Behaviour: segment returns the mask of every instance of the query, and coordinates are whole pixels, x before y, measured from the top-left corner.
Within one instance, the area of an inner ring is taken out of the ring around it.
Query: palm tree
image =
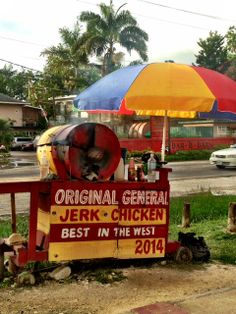
[[[80,17],[80,21],[87,23],[87,29],[84,35],[86,42],[87,51],[91,54],[94,54],[98,57],[103,57],[102,74],[104,75],[114,70],[116,54],[116,47],[117,44],[126,49],[129,53],[133,50],[137,52],[143,61],[147,61],[147,47],[146,43],[148,40],[148,34],[138,27],[136,20],[132,16],[130,12],[125,10],[120,10],[125,4],[122,5],[115,11],[112,0],[110,1],[110,5],[108,6],[102,3],[99,5],[101,13],[101,15],[86,11],[81,13]]]
[[[81,75],[79,73],[80,67],[88,64],[88,57],[85,49],[84,42],[84,38],[81,34],[81,31],[79,23],[76,23],[73,30],[71,30],[65,27],[59,29],[62,41],[58,46],[53,46],[46,49],[40,54],[47,57],[47,63],[45,71],[46,72],[62,80],[65,90],[72,91],[80,83],[81,79]]]

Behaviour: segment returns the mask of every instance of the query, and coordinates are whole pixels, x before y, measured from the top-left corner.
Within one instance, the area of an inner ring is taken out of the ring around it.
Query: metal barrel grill
[[[109,179],[116,169],[120,159],[120,147],[119,142],[116,136],[109,128],[104,125],[95,123],[86,123],[79,125],[67,125],[54,127],[46,131],[39,139],[37,151],[37,157],[42,168],[44,167],[44,158],[48,164],[50,174],[52,174],[61,179],[67,179],[71,178],[80,180],[81,179],[86,179],[105,180]]]

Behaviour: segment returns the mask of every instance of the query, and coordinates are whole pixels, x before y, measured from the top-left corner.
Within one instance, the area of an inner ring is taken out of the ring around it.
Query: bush
[[[178,151],[174,154],[167,155],[166,154],[165,159],[167,162],[176,161],[181,161],[200,160],[207,160],[209,159],[212,152],[216,150],[216,148],[215,148],[211,150],[200,150],[182,151]],[[151,150],[150,148],[150,150],[140,151],[134,151],[128,152],[127,156],[128,160],[130,157],[138,158],[137,159],[141,158],[144,153]],[[160,157],[161,155],[161,153],[159,152],[153,152]]]
[[[166,161],[178,161],[203,160],[207,160],[209,159],[211,154],[215,149],[213,150],[200,150],[182,151],[177,151],[175,154],[166,156]]]

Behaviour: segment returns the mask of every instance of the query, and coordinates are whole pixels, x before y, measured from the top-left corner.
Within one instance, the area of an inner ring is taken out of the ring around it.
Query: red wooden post
[[[150,118],[150,129],[151,135],[152,145],[151,149],[155,151],[160,151],[161,149],[161,144],[160,147],[156,147],[162,143],[162,139],[164,123],[164,117],[152,116]],[[169,121],[168,119],[168,124],[166,130],[166,146],[170,146],[169,126]]]
[[[28,261],[34,261],[36,257],[36,238],[37,228],[38,208],[39,189],[40,188],[35,186],[34,189],[31,190],[30,205],[29,222],[29,232],[28,251]]]

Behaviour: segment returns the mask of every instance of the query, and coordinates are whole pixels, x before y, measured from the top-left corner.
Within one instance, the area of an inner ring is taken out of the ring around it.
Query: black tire
[[[225,169],[225,166],[223,165],[217,165],[215,166],[219,169]]]
[[[191,263],[193,259],[193,255],[191,251],[188,247],[180,247],[177,251],[175,257],[176,262],[180,264],[186,264]]]
[[[5,269],[4,262],[4,253],[2,252],[0,252],[0,282],[4,277],[4,273]]]

